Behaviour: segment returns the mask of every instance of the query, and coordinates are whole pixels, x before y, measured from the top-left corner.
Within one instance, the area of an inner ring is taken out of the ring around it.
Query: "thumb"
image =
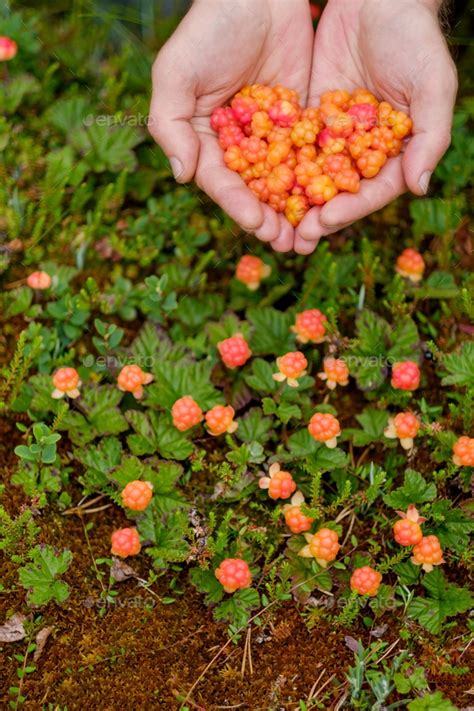
[[[190,122],[194,112],[196,99],[192,78],[182,76],[180,69],[179,57],[176,57],[172,45],[168,44],[161,50],[156,59],[152,71],[152,94],[148,129],[150,133],[163,150],[170,162],[171,169],[176,180],[181,183],[190,181],[195,174],[199,151],[199,140]]]
[[[419,196],[427,193],[431,174],[450,144],[453,111],[457,90],[457,77],[453,62],[445,49],[437,67],[433,61],[427,73],[420,73],[413,91],[410,109],[410,114],[413,121],[413,134],[407,145],[402,164],[405,181],[411,191]]]

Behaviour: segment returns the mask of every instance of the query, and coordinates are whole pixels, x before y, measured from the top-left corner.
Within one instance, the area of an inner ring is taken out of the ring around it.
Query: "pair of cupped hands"
[[[314,34],[308,0],[195,0],[194,4],[156,58],[152,71],[153,86],[149,130],[169,159],[176,181],[183,183],[193,180],[242,227],[281,252],[293,249],[301,255],[313,252],[320,239],[383,207],[408,189],[418,195],[426,194],[431,174],[450,142],[452,116],[457,87],[456,71],[439,24],[438,15],[441,0],[329,0]],[[298,91],[302,106],[317,106],[322,92],[339,88],[350,90],[365,86],[380,99],[409,114],[414,124],[413,133],[399,156],[389,160],[376,178],[362,181],[358,194],[342,193],[323,206],[310,209],[296,229],[267,204],[261,203],[236,173],[226,168],[216,135],[210,127],[210,115],[215,108],[223,105],[245,85],[256,83],[270,85],[281,84]]]

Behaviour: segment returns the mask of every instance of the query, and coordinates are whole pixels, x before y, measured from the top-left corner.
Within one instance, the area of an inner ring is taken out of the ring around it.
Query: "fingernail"
[[[419,180],[419,186],[423,194],[426,194],[428,190],[430,180],[432,172],[433,171],[425,171],[421,176]]]
[[[171,157],[169,160],[171,169],[173,173],[175,180],[179,180],[179,179],[182,174],[184,169],[182,163],[179,159],[175,157]]]

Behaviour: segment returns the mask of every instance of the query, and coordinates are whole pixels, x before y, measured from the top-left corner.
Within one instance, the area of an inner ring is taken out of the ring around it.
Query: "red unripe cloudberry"
[[[352,591],[361,595],[376,596],[382,580],[382,575],[371,567],[369,566],[364,566],[356,569],[352,574],[350,581],[350,586]]]
[[[123,528],[113,532],[111,538],[112,545],[111,550],[112,555],[115,555],[124,558],[129,556],[136,555],[140,552],[141,548],[140,540],[138,532],[136,528]]]
[[[251,356],[252,353],[246,340],[241,334],[237,334],[220,342],[217,345],[218,350],[225,365],[230,368],[235,368],[244,365]]]
[[[239,589],[249,588],[253,579],[248,565],[245,560],[234,558],[228,558],[223,560],[215,571],[215,576],[219,581],[227,593],[232,593]]]
[[[420,370],[416,362],[412,361],[401,361],[393,364],[392,369],[391,384],[393,388],[409,391],[417,389],[420,383]]]
[[[201,422],[203,418],[203,413],[197,402],[190,396],[187,395],[176,400],[171,409],[171,414],[174,426],[181,432],[188,430]]]

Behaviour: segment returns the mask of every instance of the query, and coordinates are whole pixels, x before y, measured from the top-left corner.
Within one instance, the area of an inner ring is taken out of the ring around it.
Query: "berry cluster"
[[[283,212],[293,226],[297,225],[311,206],[324,204],[340,192],[358,193],[361,178],[374,178],[389,158],[400,154],[403,139],[411,133],[412,121],[405,113],[396,110],[387,102],[379,102],[375,96],[366,89],[357,89],[351,94],[344,90],[329,91],[321,95],[319,107],[302,108],[297,92],[279,85],[271,87],[260,84],[244,86],[233,98],[230,105],[215,109],[211,117],[211,127],[217,134],[227,167],[239,173],[248,186],[262,202],[266,202],[278,212]]]
[[[189,430],[205,419],[209,434],[216,436],[226,433],[232,433],[236,431],[238,427],[238,423],[233,420],[235,412],[232,406],[217,405],[210,409],[205,415],[197,402],[189,395],[185,395],[174,402],[171,411],[172,420],[175,427],[182,432]]]
[[[416,565],[421,565],[426,572],[430,572],[434,565],[441,565],[444,561],[441,546],[438,537],[434,535],[423,536],[420,524],[427,520],[420,516],[415,506],[411,503],[406,512],[396,511],[401,518],[394,524],[393,529],[395,541],[403,546],[413,546],[411,562]]]

